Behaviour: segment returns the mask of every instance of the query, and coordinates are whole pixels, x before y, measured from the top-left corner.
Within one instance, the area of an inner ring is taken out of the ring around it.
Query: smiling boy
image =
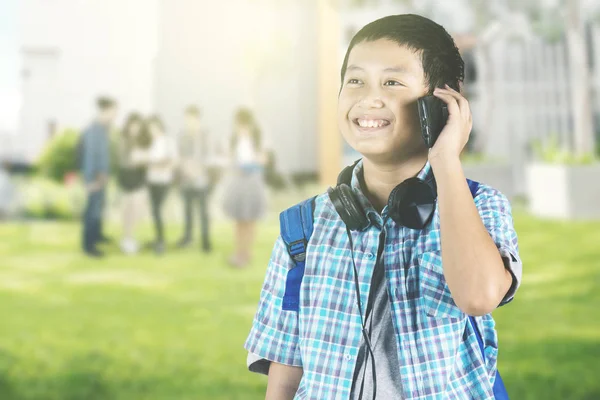
[[[473,124],[469,104],[459,92],[464,64],[450,35],[440,25],[417,15],[388,16],[364,26],[351,41],[341,71],[342,84],[338,102],[338,125],[345,140],[364,157],[343,174],[366,218],[364,224],[351,232],[328,193],[316,197],[314,208],[314,230],[307,245],[304,275],[300,288],[298,310],[290,310],[282,305],[286,290],[286,278],[295,265],[281,236],[277,239],[268,268],[256,315],[246,345],[250,370],[268,374],[267,399],[371,399],[376,391],[378,399],[491,399],[497,361],[498,342],[491,311],[512,300],[520,281],[522,270],[509,202],[500,192],[482,183],[472,194],[458,158],[468,139]],[[394,189],[408,179],[417,177],[424,182],[435,182],[437,198],[432,216],[418,229],[401,225],[392,215]],[[432,94],[447,104],[449,118],[434,146],[429,150],[421,137],[416,99]],[[485,350],[483,356],[468,316],[474,316]]]

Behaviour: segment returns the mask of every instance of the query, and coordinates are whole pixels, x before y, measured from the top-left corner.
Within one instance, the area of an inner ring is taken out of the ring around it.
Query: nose
[[[377,88],[370,87],[366,92],[364,96],[361,100],[361,105],[367,108],[381,108],[385,105]]]

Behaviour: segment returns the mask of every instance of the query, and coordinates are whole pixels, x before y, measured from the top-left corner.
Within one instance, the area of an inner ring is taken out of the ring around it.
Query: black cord
[[[371,342],[371,335],[373,328],[373,318],[371,314],[372,300],[374,293],[370,291],[365,318],[363,318],[362,306],[360,292],[358,277],[358,271],[355,262],[352,237],[350,229],[346,227],[348,237],[350,246],[354,273],[355,288],[361,321],[363,337],[368,351],[365,352],[365,358],[363,374],[359,395],[359,400],[362,400],[366,375],[366,371],[369,355],[371,356],[373,391],[372,399],[376,400],[377,384],[377,378],[374,354]],[[375,266],[375,271],[379,266],[383,250],[382,244],[385,244],[385,228],[380,236],[380,237]],[[369,329],[367,329],[365,320],[370,316]]]

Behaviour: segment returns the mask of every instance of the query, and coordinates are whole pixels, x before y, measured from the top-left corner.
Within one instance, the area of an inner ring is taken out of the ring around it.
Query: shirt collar
[[[351,187],[357,198],[369,221],[369,225],[364,229],[368,229],[373,224],[374,224],[380,227],[383,225],[383,219],[387,214],[387,204],[384,208],[381,215],[377,212],[363,192],[364,182],[363,161],[361,158],[353,168],[351,182]],[[432,169],[428,160],[416,176],[418,178],[425,181],[429,179],[432,173]]]

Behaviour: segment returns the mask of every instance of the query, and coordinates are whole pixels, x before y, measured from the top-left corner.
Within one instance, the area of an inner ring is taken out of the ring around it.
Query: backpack
[[[294,260],[295,266],[287,273],[285,292],[282,304],[282,309],[285,310],[299,312],[299,301],[300,289],[305,269],[305,263],[307,247],[308,242],[313,231],[313,227],[315,196],[281,212],[280,217],[280,234],[286,245],[290,256]],[[497,400],[508,400],[509,397],[499,372],[497,370],[495,381],[493,387],[494,398]],[[474,330],[481,351],[485,359],[483,340],[476,323],[474,317],[470,316],[468,318]],[[478,182],[467,179],[471,193],[474,198],[479,187]]]

